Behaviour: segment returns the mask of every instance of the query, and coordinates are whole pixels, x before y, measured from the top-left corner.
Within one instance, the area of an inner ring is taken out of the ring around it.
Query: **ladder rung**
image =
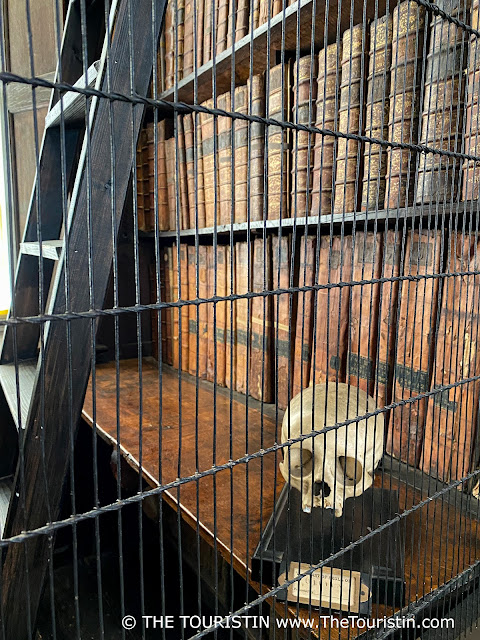
[[[21,420],[22,428],[24,428],[26,423],[31,399],[35,382],[37,365],[37,359],[18,361],[18,373],[20,402]],[[16,368],[14,363],[10,363],[0,365],[0,383],[3,390],[13,418],[18,430],[19,424],[19,409],[17,399]]]
[[[85,115],[85,106],[86,102],[84,94],[69,91],[63,94],[63,114],[65,123],[69,123],[84,119]],[[95,61],[88,69],[87,72],[73,86],[83,88],[93,86],[98,75],[99,61]],[[60,99],[47,114],[45,121],[46,128],[59,126],[61,122],[62,104]],[[86,82],[85,75],[87,76]]]
[[[5,524],[7,517],[10,500],[11,496],[12,488],[12,478],[3,478],[0,482],[0,539],[2,538]]]
[[[57,261],[59,259],[63,245],[63,240],[46,240],[42,242],[42,256],[45,258]],[[22,242],[20,245],[20,250],[22,254],[36,256],[40,256],[40,242]]]

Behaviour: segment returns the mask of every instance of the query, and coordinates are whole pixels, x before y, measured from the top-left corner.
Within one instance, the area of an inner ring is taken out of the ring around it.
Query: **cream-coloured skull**
[[[284,461],[280,463],[280,470],[286,481],[302,493],[302,509],[309,513],[312,507],[334,508],[336,517],[342,516],[344,499],[359,495],[372,485],[374,472],[383,454],[384,446],[384,417],[380,414],[320,433],[324,429],[377,410],[376,402],[363,391],[349,385],[330,382],[328,386],[321,384],[309,387],[292,399],[285,413],[282,426],[282,442],[313,432],[318,433],[284,449]]]

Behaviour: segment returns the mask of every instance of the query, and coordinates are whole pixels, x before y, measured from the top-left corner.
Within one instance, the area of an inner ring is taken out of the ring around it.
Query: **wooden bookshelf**
[[[316,51],[325,45],[325,23],[327,23],[327,43],[335,42],[338,27],[341,33],[350,26],[350,20],[357,24],[363,21],[364,4],[366,20],[373,18],[376,12],[380,17],[385,12],[386,0],[379,0],[377,3],[355,3],[352,11],[351,3],[332,0],[329,4],[327,20],[325,14],[326,3],[322,0],[298,0],[280,13],[272,17],[269,24],[265,23],[214,58],[215,63],[211,60],[177,83],[179,85],[162,93],[159,97],[163,100],[191,103],[200,103],[212,97],[214,78],[217,96],[231,88],[233,73],[236,86],[246,83],[250,73],[250,52],[252,51],[252,59],[253,75],[265,71],[269,60],[271,66],[276,64],[276,52],[281,50],[308,53],[311,47],[312,33]],[[315,16],[314,28],[312,28],[312,16]]]
[[[117,444],[117,417],[121,452],[129,465],[138,472],[140,468],[149,487],[157,487],[175,481],[179,476],[186,477],[272,446],[278,439],[282,415],[271,405],[263,405],[240,394],[213,385],[164,366],[160,377],[157,365],[151,358],[142,362],[142,414],[139,410],[140,396],[138,360],[120,360],[120,382],[117,388],[115,362],[97,365],[95,405],[97,433],[115,448]],[[284,482],[278,470],[281,453],[272,452],[242,464],[199,478],[163,493],[163,499],[181,513],[183,519],[195,530],[198,523],[201,536],[229,562],[243,579],[250,580],[250,559],[271,514]],[[476,500],[452,488],[445,496],[432,500],[402,520],[405,531],[405,576],[407,580],[407,603],[427,602],[432,592],[475,563],[480,543],[478,515],[472,507]],[[417,470],[403,473],[404,465],[389,461],[383,474],[377,471],[375,485],[399,491],[401,513],[437,492],[439,485]],[[276,615],[301,616],[319,622],[318,612],[277,602]],[[93,427],[92,386],[90,381],[83,410],[83,418]],[[374,604],[372,617],[380,617],[394,613],[387,607]],[[335,631],[345,638],[361,635],[361,629]],[[313,632],[315,636],[326,639],[333,630],[323,627]],[[258,593],[267,591],[273,586],[251,583]],[[162,424],[159,430],[159,392],[161,388]],[[139,437],[142,433],[142,465],[140,461]],[[119,416],[116,412],[117,393],[120,401]],[[198,407],[195,401],[198,381]]]

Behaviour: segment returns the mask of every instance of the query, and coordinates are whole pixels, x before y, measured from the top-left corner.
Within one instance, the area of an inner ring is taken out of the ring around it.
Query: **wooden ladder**
[[[17,265],[10,317],[15,318],[68,314],[102,308],[111,270],[113,254],[113,234],[117,234],[135,161],[135,150],[144,112],[144,105],[93,97],[88,104],[84,95],[70,92],[63,96],[63,119],[57,95],[52,94],[31,201]],[[1,353],[0,382],[4,395],[0,404],[9,407],[15,427],[0,426],[0,517],[0,534],[4,539],[43,527],[58,518],[61,496],[91,368],[91,349],[97,318],[84,317],[47,321],[43,327],[37,322],[6,325]],[[166,0],[112,0],[109,25],[105,35],[100,62],[83,64],[80,1],[70,0],[66,20],[56,81],[93,86],[106,92],[130,95],[132,85],[139,96],[147,95],[158,38],[163,22]],[[1,600],[0,637],[6,640],[28,640],[34,634],[36,617],[53,543],[52,533],[37,535],[19,543],[10,543],[4,552],[0,581]],[[100,40],[98,20],[89,30],[88,50],[96,50],[92,42]],[[152,10],[156,18],[153,30]]]

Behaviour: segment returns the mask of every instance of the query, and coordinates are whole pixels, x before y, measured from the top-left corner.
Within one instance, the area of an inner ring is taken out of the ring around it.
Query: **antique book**
[[[183,71],[182,76],[185,77],[193,72],[194,64],[194,0],[184,0],[184,41],[183,64]]]
[[[426,472],[446,482],[463,478],[471,469],[473,445],[477,430],[477,416],[480,386],[477,379],[438,392],[428,398],[428,403],[421,466]],[[446,277],[442,283],[443,289],[434,365],[430,387],[432,391],[479,375],[480,363],[478,356],[479,311],[480,293],[478,279],[470,275],[459,275]],[[461,231],[451,231],[447,260],[449,273],[478,272],[480,260],[478,234],[462,235]]]
[[[217,223],[221,225],[230,224],[232,212],[232,193],[234,186],[232,179],[232,140],[231,142],[233,121],[230,117],[225,117],[219,116],[217,120],[217,156],[218,186],[219,197],[217,205]],[[217,108],[227,111],[231,111],[231,100],[230,93],[227,92],[218,97],[217,104]]]
[[[350,293],[351,303],[349,340],[349,348],[347,360],[347,383],[356,386],[373,396],[375,379],[375,368],[377,345],[378,312],[379,306],[380,284],[353,285]],[[382,270],[382,233],[369,231],[367,232],[356,232],[355,237],[354,258],[352,280],[355,282],[380,278]]]
[[[183,305],[180,309],[181,353],[181,367],[182,371],[189,372],[189,305]],[[180,243],[180,281],[179,298],[187,301],[189,292],[188,285],[188,264],[187,243]]]
[[[180,211],[177,211],[176,184],[175,144],[175,138],[171,137],[165,141],[166,160],[167,192],[168,199],[169,225],[170,230],[175,231],[177,228],[177,213],[179,223],[178,228],[181,229],[181,218]]]
[[[184,76],[183,70],[184,68],[184,60],[185,16],[185,0],[173,0],[176,2],[177,12],[177,21],[176,25],[177,35],[177,48],[175,61],[176,63],[176,70],[178,81],[180,81]]]
[[[208,0],[193,0],[194,4],[194,9],[196,12],[196,62],[197,68],[201,67],[203,63],[203,50],[204,28],[204,16],[205,6]]]
[[[255,221],[263,220],[264,216],[264,172],[265,128],[263,124],[257,122],[253,122],[249,125],[250,131],[250,171],[248,176],[249,190],[250,220]],[[265,117],[265,91],[264,78],[263,74],[258,74],[249,79],[248,83],[249,91],[249,103],[251,106],[251,115]]]
[[[165,59],[166,55],[165,38],[165,30],[162,30],[159,40],[159,44],[157,52],[157,96],[162,93],[166,90],[166,74]],[[152,89],[152,96],[155,97],[153,93],[153,86]]]
[[[378,352],[376,360],[374,397],[378,406],[382,407],[390,403],[392,399],[392,382],[394,365],[396,337],[398,292],[399,282],[393,279],[400,276],[400,264],[402,232],[390,229],[384,232],[383,247],[383,270],[382,277],[392,279],[380,285],[380,298],[378,314]]]
[[[154,123],[147,123],[146,132],[147,164],[147,175],[145,183],[146,191],[145,197],[148,202],[145,206],[145,217],[144,231],[150,231],[154,229],[155,205],[155,182],[157,178],[155,168],[155,146]]]
[[[237,42],[246,35],[248,34],[250,26],[249,24],[250,10],[250,4],[249,0],[237,0],[236,3],[235,31],[235,42]]]
[[[198,331],[199,337],[198,356],[199,360],[198,371],[198,376],[202,378],[207,378],[207,363],[208,341],[208,303],[199,304],[198,319]],[[198,283],[199,299],[205,299],[208,297],[207,274],[207,247],[204,245],[199,245],[197,258],[198,262]]]
[[[296,305],[297,310],[296,319],[294,358],[293,385],[292,397],[296,395],[309,385],[312,344],[314,291],[312,290],[300,291],[297,296]],[[300,235],[297,241],[301,245],[296,249],[300,256],[298,268],[297,287],[312,287],[315,283],[315,236],[306,236]]]
[[[434,16],[430,26],[429,49],[425,69],[425,76],[423,110],[420,139],[421,144],[446,151],[461,152],[462,140],[459,133],[462,129],[463,103],[463,70],[465,66],[466,43],[464,36],[462,42],[462,30],[438,17]],[[456,197],[461,165],[460,161],[450,157],[430,153],[420,154],[416,194],[417,203],[446,202]],[[463,21],[464,17],[463,7],[465,3],[460,0],[440,0],[439,5],[451,15]]]
[[[218,302],[216,303],[208,303],[208,329],[207,333],[208,339],[207,379],[225,387],[226,361],[226,302]],[[226,245],[217,245],[215,259],[215,247],[207,245],[207,286],[208,298],[213,298],[214,296],[225,297],[226,293]]]
[[[339,131],[351,134],[359,134],[362,126],[362,113],[364,94],[363,86],[364,80],[364,35],[363,24],[360,24],[344,32],[342,39],[342,62],[339,119]],[[356,140],[341,138],[338,141],[338,149],[336,161],[334,208],[335,213],[356,212],[359,198],[361,194],[359,144]]]
[[[234,223],[247,222],[247,195],[249,187],[248,178],[248,143],[249,125],[247,121],[241,120],[235,120],[233,124],[234,132]],[[248,85],[243,85],[235,88],[234,99],[234,108],[236,112],[247,115],[249,106]]]
[[[163,273],[161,273],[163,286],[160,290],[164,297],[162,299],[163,302],[171,302],[173,298],[172,283],[173,285],[173,251],[172,246],[163,247],[162,256]],[[173,308],[167,308],[162,310],[162,328],[163,326],[163,313],[165,320],[165,330],[166,342],[163,361],[171,365],[173,364]]]
[[[197,347],[199,340],[197,316],[200,306],[193,305],[189,305],[188,310],[189,351],[189,365],[188,369],[190,374],[196,377],[197,373]],[[197,295],[197,257],[195,245],[187,245],[188,263],[188,300],[193,300],[200,296]]]
[[[194,142],[193,114],[186,114],[182,116],[183,121],[183,125],[185,145],[185,154],[188,198],[188,228],[195,228],[196,197],[195,180],[195,165]]]
[[[253,26],[253,30],[257,29],[260,24],[260,8],[261,2],[266,0],[252,0],[252,11],[253,15],[252,18]]]
[[[172,307],[172,363],[174,368],[179,369],[181,366],[181,362],[180,358],[181,354],[180,347],[180,340],[179,336],[180,332],[180,307]],[[172,268],[170,274],[170,278],[171,302],[177,302],[179,298],[179,282],[177,245],[173,242],[172,249]]]
[[[235,301],[236,314],[236,390],[245,394],[247,391],[247,379],[248,363],[247,350],[250,341],[247,335],[250,329],[250,307],[248,298],[242,298]],[[237,242],[235,245],[235,291],[236,295],[247,294],[250,290],[251,262],[251,246],[246,242]]]
[[[217,4],[216,25],[216,54],[218,55],[226,49],[227,43],[227,32],[229,16],[229,0],[216,0]]]
[[[216,304],[210,301],[207,305],[207,380],[214,383],[216,372],[216,349],[215,340],[216,318]],[[206,245],[206,252],[207,290],[207,298],[210,299],[214,297],[215,293],[215,285],[216,281],[214,249],[213,245]]]
[[[388,140],[388,126],[392,33],[392,17],[388,15],[373,21],[370,26],[369,72],[367,82],[365,122],[365,135],[370,137],[384,140]],[[387,163],[387,149],[381,145],[366,143],[364,149],[364,169],[361,210],[367,211],[383,209],[385,198],[385,183]]]
[[[288,217],[288,202],[290,169],[289,165],[290,133],[282,127],[270,125],[267,131],[268,154],[267,159],[267,206],[266,219],[282,219]],[[268,100],[266,102],[267,117],[280,121],[288,121],[290,116],[290,63],[276,65],[269,70]]]
[[[227,318],[227,301],[219,301],[216,305],[216,333],[217,355],[217,375],[216,380],[218,385],[225,386],[226,366],[226,340]],[[216,296],[223,298],[227,295],[227,246],[218,244],[216,252],[217,253],[216,268],[217,274],[216,281]]]
[[[273,296],[273,329],[274,351],[273,355],[274,361],[274,381],[276,392],[276,400],[280,409],[285,409],[292,397],[294,367],[295,326],[294,317],[295,319],[294,294],[285,293]],[[272,273],[273,289],[287,289],[293,286],[293,271],[291,261],[291,236],[281,236],[273,235],[272,240]]]
[[[165,138],[166,124],[164,119],[157,124],[157,192],[158,214],[158,227],[160,231],[165,231],[169,229],[169,216],[168,193],[166,162]]]
[[[176,49],[175,44],[175,2],[168,2],[166,6],[165,15],[164,33],[165,39],[165,85],[166,89],[173,87],[175,75],[175,53]]]
[[[273,301],[271,296],[264,297],[253,297],[251,303],[251,329],[249,393],[253,398],[269,403],[273,402],[274,395],[272,369],[272,321]],[[253,250],[252,291],[257,293],[267,290],[272,290],[272,238],[268,235],[265,239],[261,237],[255,238],[251,246]]]
[[[346,365],[348,345],[349,305],[349,287],[332,286],[328,288],[319,288],[314,303],[314,311],[312,315],[315,322],[311,363],[311,384],[317,384],[331,381],[346,382]],[[315,282],[319,285],[334,285],[351,280],[352,252],[352,236],[335,235],[331,237],[325,235],[321,237],[318,261],[319,269]]]
[[[335,43],[322,50],[318,55],[317,94],[315,127],[335,131],[337,124],[337,116],[340,79],[340,71],[341,47]],[[323,215],[332,213],[333,189],[333,175],[334,153],[337,144],[335,137],[315,133],[311,204],[311,215]]]
[[[226,304],[226,374],[225,378],[226,386],[231,389],[236,389],[236,302],[229,300]],[[231,247],[227,244],[226,259],[226,296],[234,295],[236,291],[235,276],[236,271],[235,264],[236,244],[234,244],[232,253]]]
[[[188,196],[187,171],[185,149],[185,138],[183,126],[183,121],[181,116],[177,116],[176,127],[177,125],[177,137],[175,161],[177,167],[179,184],[180,209],[182,222],[182,229],[186,229],[190,228],[190,222]]]
[[[399,403],[429,391],[432,364],[434,353],[438,298],[438,278],[423,278],[417,281],[406,280],[402,282],[397,332],[396,360],[394,374],[394,401]],[[426,398],[421,398],[407,404],[401,404],[392,411],[389,420],[386,447],[387,451],[396,457],[414,466],[418,465],[422,448],[425,416],[426,412]],[[440,231],[410,230],[407,237],[403,275],[408,276],[426,276],[439,272],[442,240]]]
[[[310,209],[310,195],[312,183],[314,138],[313,134],[303,131],[295,131],[292,135],[291,190],[291,217],[299,217],[308,216]],[[309,126],[313,126],[315,122],[315,105],[317,85],[313,80],[317,75],[317,57],[307,55],[294,62],[293,71],[293,96],[292,119],[293,123]]]
[[[479,106],[480,66],[480,56],[478,50],[478,38],[472,33],[468,50],[467,83],[465,132],[465,154],[478,156],[480,151],[479,120]],[[480,196],[480,166],[472,160],[464,161],[463,170],[463,179],[462,200],[477,200]],[[478,30],[480,25],[479,16],[479,0],[473,0],[470,21],[471,26]]]
[[[145,196],[144,192],[145,186],[144,178],[143,149],[145,145],[146,135],[146,129],[141,129],[138,140],[136,155],[136,171],[137,193],[137,218],[139,230],[145,230]]]
[[[217,0],[204,0],[203,31],[203,45],[202,64],[205,64],[212,59],[212,51],[213,47],[212,34],[213,33],[212,29],[214,16],[213,15],[213,9]]]
[[[198,210],[198,227],[203,229],[206,225],[205,197],[204,180],[203,149],[202,136],[201,119],[200,114],[193,114],[194,141],[196,144],[196,166],[196,185],[195,189],[196,199],[196,206]],[[194,172],[195,170],[195,163],[194,165]]]
[[[425,16],[425,8],[407,0],[394,7],[393,19],[392,61],[390,83],[388,140],[394,142],[416,144],[418,137],[420,91],[423,63],[423,40]],[[416,154],[413,150],[388,147],[387,155],[387,168],[385,188],[385,208],[396,208],[412,205],[415,182]]]
[[[201,113],[200,117],[202,141],[203,176],[204,182],[205,216],[205,221],[206,227],[213,227],[215,223],[215,210],[216,200],[215,193],[218,188],[218,180],[215,179],[215,169],[218,172],[217,160],[214,153],[214,137],[215,127],[213,114],[207,113]],[[209,109],[213,109],[213,100],[209,99],[202,105]]]

